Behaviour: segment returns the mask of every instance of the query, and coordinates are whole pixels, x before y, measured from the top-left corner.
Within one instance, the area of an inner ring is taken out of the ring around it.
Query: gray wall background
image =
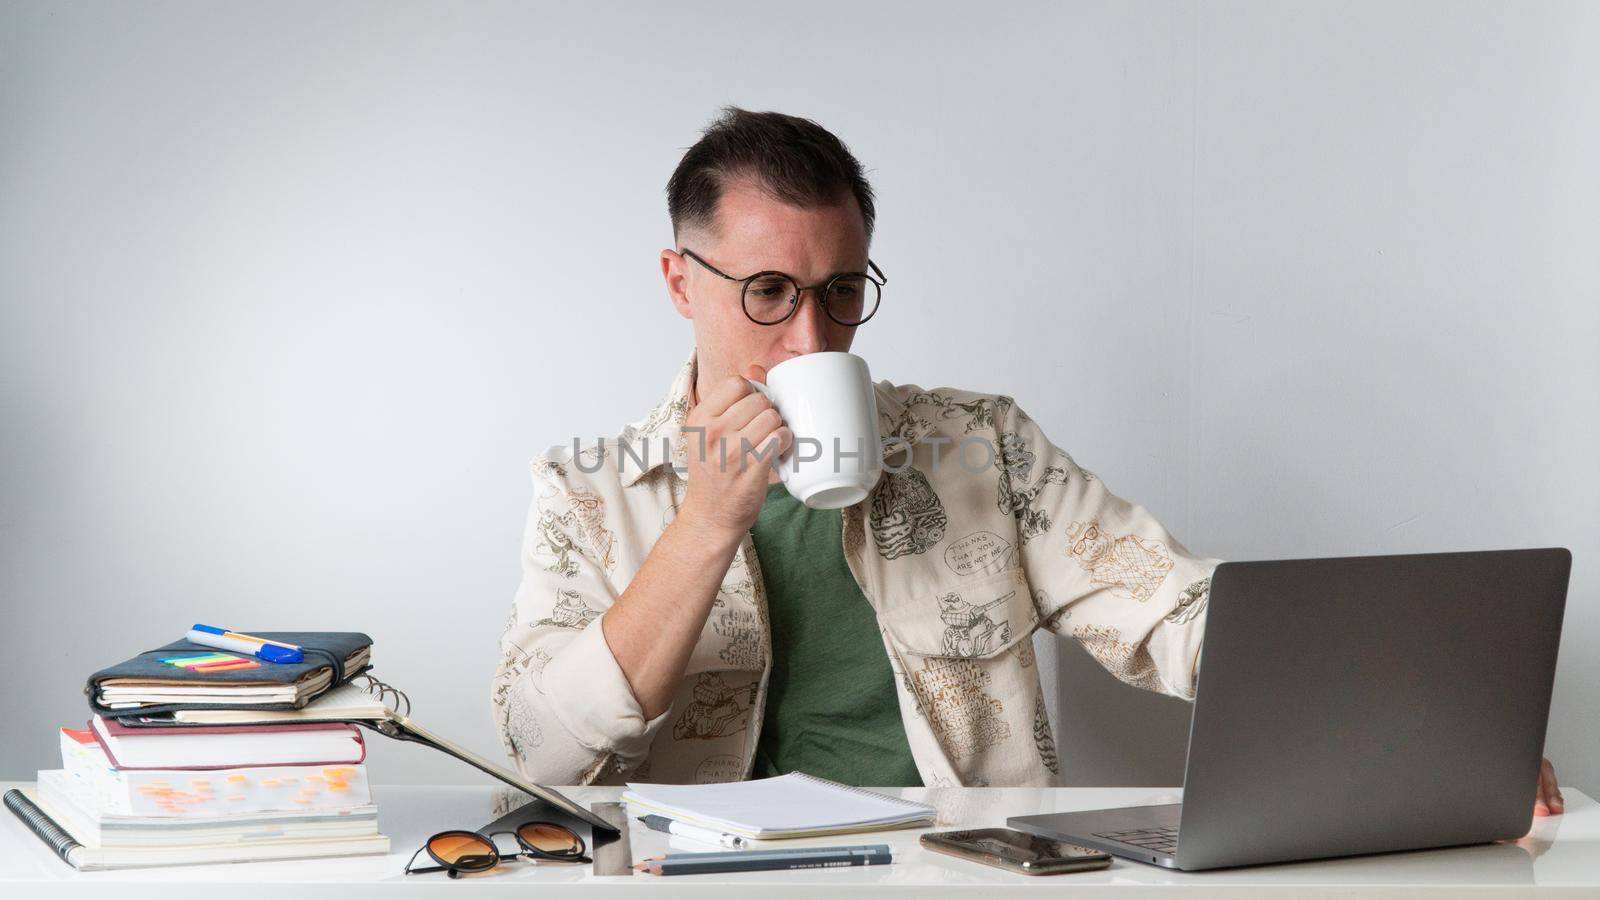
[[[82,723],[84,675],[206,619],[238,627],[363,628],[376,636],[378,672],[412,692],[419,720],[498,757],[486,701],[498,638],[516,583],[531,454],[574,435],[609,435],[653,404],[688,347],[690,327],[670,310],[655,256],[670,240],[662,188],[677,158],[720,103],[809,115],[838,132],[864,162],[882,200],[875,256],[890,277],[885,308],[856,342],[879,378],[1007,391],[1113,490],[1150,508],[1193,550],[1232,559],[1562,545],[1576,556],[1547,751],[1565,781],[1597,793],[1600,611],[1599,361],[1600,5],[1577,3],[1104,3],[902,4],[275,4],[2,2],[0,16],[0,573],[8,676],[0,693],[0,778],[25,778],[56,760],[55,728]],[[1072,644],[1047,654],[1068,784],[1178,784],[1188,706],[1119,685]],[[409,745],[378,744],[370,756],[377,781],[473,782],[475,774]]]

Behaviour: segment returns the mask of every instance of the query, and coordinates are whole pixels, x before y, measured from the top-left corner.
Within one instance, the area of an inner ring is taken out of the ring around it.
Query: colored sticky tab
[[[217,672],[259,668],[261,664],[252,660],[238,659],[220,663],[191,666],[191,671],[204,672]]]
[[[160,658],[162,662],[179,667],[188,667],[194,665],[223,661],[240,658],[228,654],[216,653],[203,653]]]
[[[205,653],[160,658],[164,663],[198,672],[228,671],[238,669],[248,669],[261,667],[260,663],[251,659],[227,653]]]

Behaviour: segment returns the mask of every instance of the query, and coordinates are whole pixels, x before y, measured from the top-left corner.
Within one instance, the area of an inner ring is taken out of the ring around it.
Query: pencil
[[[824,868],[884,864],[893,862],[889,846],[885,844],[859,847],[840,847],[715,853],[674,854],[672,858],[654,857],[635,864],[635,870],[656,875],[672,875],[807,868]]]

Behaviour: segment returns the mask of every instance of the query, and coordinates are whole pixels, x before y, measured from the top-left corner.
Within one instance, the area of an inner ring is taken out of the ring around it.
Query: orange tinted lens
[[[446,864],[465,869],[487,868],[495,863],[496,850],[482,838],[470,833],[458,832],[450,832],[435,837],[428,843],[429,850]]]
[[[517,833],[528,845],[546,853],[557,854],[575,854],[580,852],[581,840],[574,832],[561,826],[545,823],[529,823],[520,827]]]

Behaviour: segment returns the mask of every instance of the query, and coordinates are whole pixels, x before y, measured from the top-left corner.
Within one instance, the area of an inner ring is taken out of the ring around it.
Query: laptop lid
[[[1221,563],[1214,572],[1187,761],[1177,865],[1194,869],[1515,839],[1530,829],[1571,562],[1568,549],[1537,549]]]

